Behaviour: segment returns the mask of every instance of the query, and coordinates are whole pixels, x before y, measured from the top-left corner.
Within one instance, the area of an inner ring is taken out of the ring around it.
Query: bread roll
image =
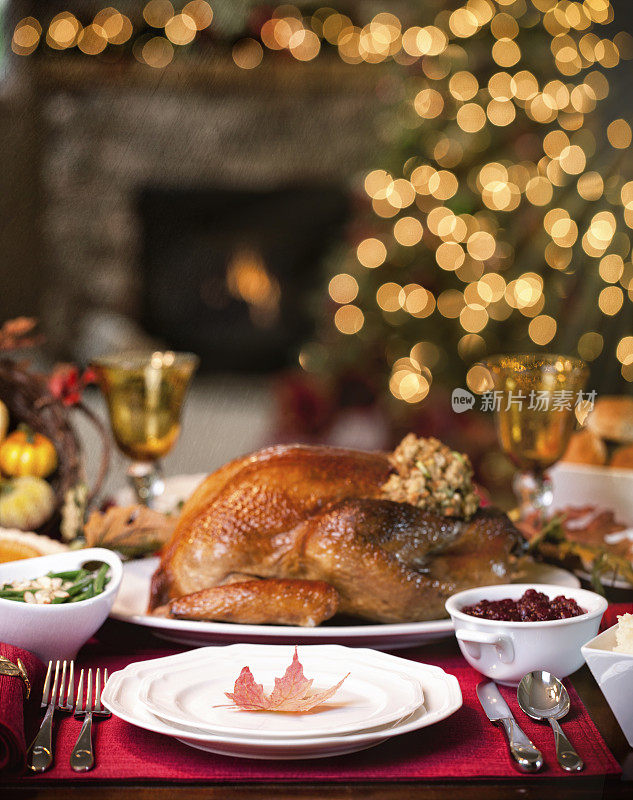
[[[589,430],[583,430],[572,435],[569,444],[561,460],[562,462],[593,465],[602,465],[606,464],[607,456],[607,448],[603,441],[596,436]]]
[[[588,416],[586,422],[586,427],[597,436],[607,440],[624,443],[633,443],[633,397],[625,396],[620,397],[614,396],[607,396],[598,399],[593,410]]]
[[[625,446],[619,447],[613,452],[609,465],[612,467],[617,468],[633,469],[633,445],[629,445]]]

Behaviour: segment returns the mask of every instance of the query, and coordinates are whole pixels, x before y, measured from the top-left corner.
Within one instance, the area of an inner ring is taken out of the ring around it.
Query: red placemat
[[[547,764],[542,772],[530,777],[514,768],[503,733],[487,720],[474,693],[481,676],[455,651],[454,641],[445,645],[398,652],[399,656],[438,665],[457,677],[463,694],[464,704],[453,716],[426,729],[396,737],[367,751],[332,758],[296,761],[262,761],[236,758],[197,751],[172,739],[131,726],[115,717],[97,722],[93,730],[97,765],[90,773],[76,774],[69,768],[69,756],[80,729],[80,722],[63,716],[56,726],[56,756],[54,768],[42,775],[24,777],[25,782],[69,780],[77,781],[246,782],[339,782],[483,779],[534,779],[560,777],[573,781],[575,777],[557,767],[550,726],[533,722],[519,710],[514,689],[499,688],[526,733],[544,754]],[[566,732],[586,763],[581,776],[618,774],[620,769],[575,691],[568,685],[572,708],[564,723]],[[159,649],[150,643],[151,649],[140,652],[138,640],[135,656],[113,654],[113,643],[90,643],[78,658],[80,667],[101,666],[114,671],[133,661],[164,656],[187,648]]]

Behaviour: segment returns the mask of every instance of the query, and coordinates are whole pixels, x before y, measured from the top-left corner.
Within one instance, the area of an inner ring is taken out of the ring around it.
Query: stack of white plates
[[[239,644],[223,647],[207,647],[160,659],[132,664],[111,676],[103,692],[103,702],[112,713],[137,726],[175,738],[194,748],[232,756],[265,759],[295,759],[325,757],[353,752],[374,746],[394,736],[434,724],[453,713],[461,706],[462,698],[457,679],[437,667],[413,662],[372,650],[331,645],[301,646],[298,653],[306,677],[314,679],[312,690],[328,688],[350,674],[335,695],[318,708],[308,713],[282,713],[239,710],[226,697],[225,692],[231,692],[242,667],[249,666],[256,682],[264,685],[265,692],[272,689],[275,678],[283,675],[294,654],[293,646]]]

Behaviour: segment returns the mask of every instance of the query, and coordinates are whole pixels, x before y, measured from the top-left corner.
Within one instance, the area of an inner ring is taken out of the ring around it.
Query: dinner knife
[[[476,688],[477,696],[486,714],[491,722],[500,724],[503,728],[508,740],[510,752],[520,768],[527,772],[535,772],[541,769],[544,763],[542,755],[518,725],[513,715],[498,689],[497,685],[492,681],[481,681]]]

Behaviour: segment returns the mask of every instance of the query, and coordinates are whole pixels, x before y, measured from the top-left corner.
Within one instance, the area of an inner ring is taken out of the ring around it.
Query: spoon
[[[561,681],[555,676],[545,671],[533,671],[524,676],[520,681],[517,691],[518,704],[529,717],[539,721],[548,721],[554,732],[557,760],[561,767],[568,771],[578,771],[583,769],[584,763],[567,738],[557,720],[562,718],[568,713],[570,706],[569,696]]]

